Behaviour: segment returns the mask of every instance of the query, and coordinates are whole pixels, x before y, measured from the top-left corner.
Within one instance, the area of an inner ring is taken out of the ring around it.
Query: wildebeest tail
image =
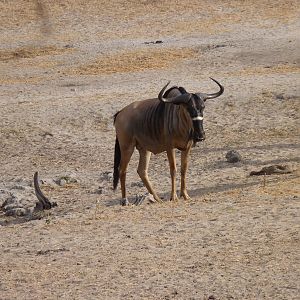
[[[119,142],[117,137],[116,136],[115,144],[114,161],[113,181],[113,189],[115,190],[117,187],[119,179],[119,169],[121,158],[121,154]]]

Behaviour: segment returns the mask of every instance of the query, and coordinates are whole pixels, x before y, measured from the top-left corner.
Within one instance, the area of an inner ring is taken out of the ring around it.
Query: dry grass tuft
[[[102,56],[91,64],[81,66],[78,68],[70,70],[71,75],[94,75],[103,74],[124,73],[141,71],[146,70],[162,69],[172,67],[173,64],[184,60],[196,56],[197,51],[190,48],[180,48],[176,49],[141,49]]]
[[[0,76],[0,84],[7,85],[24,84],[35,84],[39,83],[42,79],[41,77],[33,76],[28,77],[24,76],[18,76],[10,77],[6,76],[2,78]]]
[[[230,71],[226,73],[234,76],[238,75],[239,76],[245,76],[250,75],[248,76],[257,75],[264,75],[277,74],[296,73],[300,73],[300,66],[298,65],[290,65],[292,64],[286,65],[281,64],[277,65],[264,67],[266,66],[250,67],[246,67],[243,69],[236,71]]]
[[[260,194],[267,194],[271,195],[275,197],[281,197],[292,196],[296,197],[298,196],[300,191],[299,184],[300,183],[299,176],[295,177],[297,178],[285,178],[284,180],[277,182],[268,182],[268,179],[265,186],[263,187],[258,188],[257,193]],[[300,172],[295,171],[298,173]]]
[[[8,61],[23,58],[34,58],[39,56],[54,55],[58,55],[70,50],[70,48],[58,48],[54,46],[47,46],[43,47],[25,47],[19,48],[12,50],[0,50],[0,61]]]

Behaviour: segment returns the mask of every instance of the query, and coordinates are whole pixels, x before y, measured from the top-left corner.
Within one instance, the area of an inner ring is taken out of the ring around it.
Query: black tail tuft
[[[117,137],[115,143],[114,161],[114,165],[113,180],[113,189],[115,190],[117,187],[119,179],[119,169],[121,158],[121,154],[119,142]]]

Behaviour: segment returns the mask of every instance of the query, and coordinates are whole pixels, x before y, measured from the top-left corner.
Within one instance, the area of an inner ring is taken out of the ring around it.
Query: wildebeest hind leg
[[[167,154],[169,162],[170,172],[172,184],[171,198],[169,199],[172,201],[177,201],[178,199],[176,191],[176,171],[177,173],[176,165],[175,154],[175,150],[173,149],[169,150],[167,150]]]
[[[129,201],[127,200],[126,193],[126,188],[125,184],[126,180],[126,175],[127,167],[134,150],[134,146],[130,146],[126,148],[121,148],[121,158],[119,171],[121,187],[122,196],[121,205],[125,206],[128,205],[129,205]]]
[[[143,149],[140,149],[139,152],[140,155],[138,167],[137,171],[140,177],[147,189],[149,193],[153,195],[154,199],[158,202],[162,202],[162,200],[161,200],[153,189],[148,177],[148,168],[151,155],[151,152],[148,151]]]

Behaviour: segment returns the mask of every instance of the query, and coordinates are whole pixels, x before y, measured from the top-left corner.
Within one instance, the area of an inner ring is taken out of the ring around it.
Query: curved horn
[[[187,103],[190,99],[191,95],[189,93],[185,94],[182,94],[175,97],[169,98],[164,98],[163,95],[168,85],[169,85],[170,81],[163,87],[163,88],[160,92],[158,96],[158,98],[161,102],[168,103],[178,104],[181,103]]]
[[[34,187],[36,196],[41,204],[43,209],[51,209],[53,206],[51,202],[48,199],[42,192],[39,186],[38,172],[35,172],[34,177]]]
[[[221,89],[217,92],[212,94],[200,93],[204,101],[208,99],[211,99],[216,98],[223,94],[224,90],[224,87],[216,80],[210,77],[210,79],[214,81],[220,88]]]

